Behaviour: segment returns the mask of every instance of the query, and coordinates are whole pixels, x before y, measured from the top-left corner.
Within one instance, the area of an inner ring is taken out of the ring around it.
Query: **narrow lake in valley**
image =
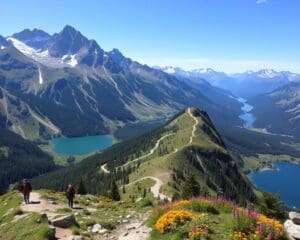
[[[249,175],[252,182],[261,190],[270,192],[275,193],[280,193],[281,199],[284,203],[290,207],[295,207],[300,209],[300,187],[299,183],[300,171],[300,164],[294,164],[283,162],[275,163],[274,166],[277,170],[267,170],[254,172]]]
[[[236,99],[243,104],[242,108],[240,109],[244,112],[238,117],[244,121],[244,127],[248,129],[249,129],[253,128],[253,124],[255,120],[255,118],[251,111],[253,108],[253,106],[247,103],[246,99],[240,98],[241,97],[237,98]]]
[[[261,190],[270,192],[274,193],[278,193],[281,195],[281,199],[286,205],[290,207],[294,207],[300,209],[300,186],[298,180],[300,176],[300,165],[283,162],[274,163],[275,170],[267,170],[254,172],[249,175],[250,179],[255,186]],[[240,109],[244,112],[239,116],[244,122],[244,128],[251,129],[255,120],[254,116],[251,112],[253,106],[247,103],[246,99],[240,98],[235,98],[244,105]]]
[[[97,135],[95,136],[73,137],[64,137],[54,138],[51,140],[51,144],[53,151],[59,154],[66,155],[84,155],[92,152],[101,151],[109,147],[113,144],[114,139],[113,136],[109,135]]]

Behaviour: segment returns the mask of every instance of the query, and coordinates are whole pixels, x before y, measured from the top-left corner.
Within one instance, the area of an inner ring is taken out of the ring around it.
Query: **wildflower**
[[[158,220],[155,225],[156,229],[161,233],[163,233],[172,229],[172,227],[176,224],[182,225],[183,224],[187,221],[191,220],[194,216],[193,214],[188,211],[184,210],[171,210],[162,215]]]

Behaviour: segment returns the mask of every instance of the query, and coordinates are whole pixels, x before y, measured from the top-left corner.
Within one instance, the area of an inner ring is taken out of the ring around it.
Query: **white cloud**
[[[189,70],[199,68],[212,68],[219,71],[223,71],[227,73],[234,73],[243,72],[249,70],[257,71],[261,69],[273,69],[277,71],[289,71],[297,73],[300,73],[300,62],[288,62],[269,60],[256,60],[234,59],[224,59],[202,58],[141,58],[137,56],[133,58],[144,64],[151,66],[171,66],[180,67],[184,69]]]
[[[256,0],[256,4],[262,4],[267,3],[267,0]]]

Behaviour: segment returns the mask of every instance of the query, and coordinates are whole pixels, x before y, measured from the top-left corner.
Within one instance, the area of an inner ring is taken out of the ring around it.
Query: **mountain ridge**
[[[120,186],[149,176],[160,179],[163,183],[161,193],[171,197],[172,195],[181,191],[182,182],[188,174],[194,173],[202,184],[203,187],[206,187],[216,194],[219,191],[223,191],[224,196],[241,201],[248,199],[254,200],[255,196],[251,189],[251,185],[238,170],[236,164],[231,158],[220,136],[216,130],[206,112],[193,108],[189,108],[176,116],[163,126],[147,133],[143,135],[121,143],[116,144],[102,153],[91,156],[77,164],[45,175],[32,181],[36,186],[46,188],[59,189],[69,182],[79,182],[77,176],[82,176],[88,184],[88,192],[106,194],[106,190],[114,178]],[[215,170],[218,169],[222,174],[218,175]]]
[[[248,98],[275,90],[275,89],[288,83],[293,81],[300,82],[300,74],[287,71],[276,71],[272,69],[263,69],[256,71],[248,71],[241,73],[228,74],[223,72],[216,71],[210,68],[203,68],[191,70],[186,71],[178,67],[156,67],[171,74],[184,76],[187,78],[193,79],[193,78],[198,80],[198,82],[205,80],[214,86],[231,91],[234,94],[241,97]]]
[[[151,120],[160,120],[164,121],[187,106],[197,106],[207,110],[217,123],[224,124],[232,122],[233,118],[238,123],[238,111],[234,112],[228,111],[224,112],[220,103],[212,101],[200,91],[179,80],[175,77],[132,60],[126,57],[116,49],[105,53],[96,42],[87,38],[74,28],[67,26],[61,32],[45,37],[49,37],[39,49],[31,47],[15,38],[8,38],[10,46],[0,50],[0,57],[2,61],[0,65],[0,87],[4,89],[29,106],[34,114],[40,118],[50,122],[66,136],[76,136],[112,133],[118,129],[135,122],[147,122]],[[12,130],[22,128],[25,138],[33,134],[26,132],[21,119],[10,119],[13,125],[5,126]],[[27,36],[45,36],[46,33],[36,30],[30,32],[26,31],[13,36],[28,41]],[[0,113],[6,118],[10,116],[3,109]],[[47,134],[54,134],[45,124]],[[32,131],[39,132],[37,125]],[[75,127],[80,124],[82,128]],[[223,119],[219,121],[221,114]],[[13,114],[16,118],[17,114]]]

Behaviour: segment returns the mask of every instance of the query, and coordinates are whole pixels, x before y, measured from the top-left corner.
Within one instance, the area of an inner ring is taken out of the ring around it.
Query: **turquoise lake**
[[[53,151],[59,154],[66,155],[84,155],[93,152],[97,151],[101,151],[109,147],[113,144],[113,137],[110,135],[99,135],[95,136],[73,137],[72,138],[64,137],[55,138],[51,140],[51,143]]]
[[[299,182],[300,174],[300,164],[293,164],[283,162],[279,163],[275,163],[274,165],[278,170],[270,170],[254,172],[249,175],[252,182],[261,190],[270,192],[275,193],[280,193],[281,199],[284,203],[290,207],[294,207],[300,209],[300,186]]]

